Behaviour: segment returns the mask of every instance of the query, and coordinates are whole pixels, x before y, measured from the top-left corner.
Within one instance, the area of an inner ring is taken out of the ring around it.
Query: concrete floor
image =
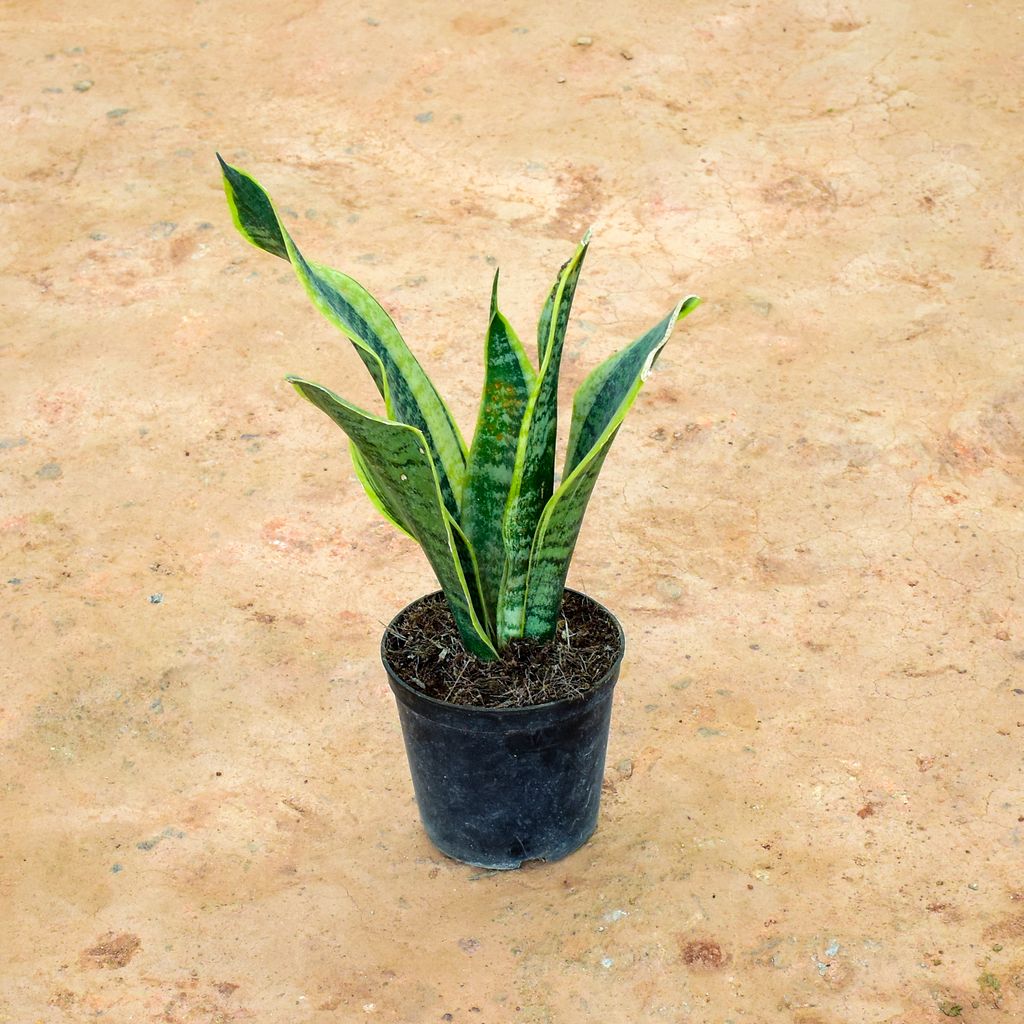
[[[0,280],[3,804],[0,819],[0,1022],[327,1022],[850,1024],[1011,1021],[1024,1019],[1024,623],[1021,600],[1024,479],[1021,187],[1024,15],[1016,3],[826,0],[488,4],[284,1],[276,4],[15,2],[3,6]],[[384,621],[434,584],[420,552],[378,519],[353,478],[340,434],[281,381],[299,371],[368,404],[376,397],[352,351],[313,310],[285,265],[242,244],[228,218],[213,156],[216,148],[268,185],[308,255],[351,272],[384,301],[468,428],[474,421],[490,275],[502,265],[505,310],[527,337],[554,272],[589,223],[596,231],[567,344],[566,389],[692,290],[707,300],[676,336],[621,435],[593,500],[570,580],[616,610],[630,642],[616,701],[602,824],[592,843],[564,862],[493,875],[442,859],[421,833],[377,646]]]

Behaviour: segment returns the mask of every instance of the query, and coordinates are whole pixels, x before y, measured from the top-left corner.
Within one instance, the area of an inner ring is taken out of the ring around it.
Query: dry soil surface
[[[1011,2],[832,0],[465,4],[287,0],[275,4],[16,0],[1,8],[0,519],[2,813],[0,817],[0,1022],[240,1022],[819,1024],[992,1024],[1024,1018],[1024,617],[1024,389],[1021,222],[1024,12]],[[620,436],[594,497],[570,581],[617,611],[630,644],[616,699],[601,826],[591,843],[565,861],[494,875],[443,859],[420,829],[377,645],[384,621],[435,584],[419,551],[378,517],[354,480],[340,433],[281,380],[298,371],[371,405],[374,390],[350,347],[310,307],[288,267],[236,237],[220,189],[214,149],[267,184],[308,255],[351,273],[382,298],[468,429],[474,421],[490,279],[501,264],[504,309],[527,338],[555,270],[589,224],[596,230],[567,343],[564,399],[590,368],[693,291],[706,299],[673,340]]]

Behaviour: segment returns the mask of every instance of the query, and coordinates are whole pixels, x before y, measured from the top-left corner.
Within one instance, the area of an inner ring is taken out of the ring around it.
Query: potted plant
[[[559,368],[571,304],[589,242],[589,232],[557,276],[540,315],[536,367],[498,305],[496,272],[485,342],[485,379],[476,430],[468,448],[447,406],[382,307],[352,277],[304,259],[259,183],[219,158],[234,224],[249,243],[290,262],[316,307],[351,340],[383,398],[384,415],[364,411],[336,393],[299,376],[287,377],[299,394],[325,413],[347,433],[355,472],[372,502],[389,521],[420,544],[442,588],[408,606],[386,627],[381,646],[383,663],[398,706],[418,805],[427,834],[443,853],[471,864],[507,870],[531,859],[558,859],[584,844],[596,827],[612,696],[624,650],[624,637],[615,617],[595,601],[564,586],[588,499],[616,433],[677,321],[697,307],[697,296],[685,297],[653,328],[591,372],[575,394],[564,469],[556,480],[555,453]]]

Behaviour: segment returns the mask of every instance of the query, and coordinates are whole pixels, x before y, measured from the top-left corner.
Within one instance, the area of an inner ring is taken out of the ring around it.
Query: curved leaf
[[[659,352],[671,335],[675,323],[684,318],[701,302],[697,296],[690,296],[680,302],[668,316],[631,344],[603,362],[590,373],[577,390],[573,403],[573,413],[562,479],[567,478],[593,447],[609,423],[620,410],[623,400],[636,381],[644,381]]]
[[[352,341],[380,391],[389,417],[419,429],[423,433],[437,470],[445,505],[454,516],[458,513],[465,476],[466,446],[450,412],[384,309],[361,285],[343,273],[306,260],[295,245],[276,212],[268,194],[250,175],[225,163],[218,155],[223,174],[225,191],[236,227],[244,238],[256,246],[289,261],[317,309]]]
[[[523,635],[548,640],[554,633],[568,569],[591,493],[617,432],[678,320],[689,314],[700,302],[695,295],[680,302],[670,314],[651,330],[597,367],[581,385],[575,398],[565,477],[545,508],[534,539],[530,557]]]
[[[441,492],[436,468],[427,450],[425,438],[418,428],[377,417],[353,405],[326,388],[298,377],[288,376],[289,380],[301,396],[323,411],[347,433],[389,518],[406,529],[422,547],[441,585],[467,649],[479,658],[490,660],[497,656],[477,613],[458,553]]]
[[[384,517],[403,533],[411,539],[416,540],[408,528],[399,521],[397,512],[387,506],[377,487],[373,482],[370,470],[367,466],[355,444],[349,444],[349,451],[355,473],[371,502]]]

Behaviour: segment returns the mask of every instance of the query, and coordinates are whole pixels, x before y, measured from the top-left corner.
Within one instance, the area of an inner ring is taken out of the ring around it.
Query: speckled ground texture
[[[983,1024],[1024,1018],[1024,620],[1024,395],[1021,204],[1024,15],[1017,4],[923,0],[553,3],[59,3],[5,3],[0,26],[0,188],[5,220],[0,242],[0,595],[2,806],[0,810],[0,1022],[349,1022],[783,1024]],[[616,698],[601,825],[592,842],[564,862],[493,875],[443,859],[421,832],[377,645],[384,622],[435,584],[419,551],[379,519],[354,480],[340,432],[292,393],[282,375],[298,371],[372,405],[373,388],[349,346],[314,311],[286,265],[245,245],[233,232],[213,156],[215,148],[268,185],[308,255],[351,272],[383,300],[469,430],[475,418],[490,276],[501,265],[505,310],[527,338],[554,272],[589,224],[596,230],[567,343],[563,397],[597,363],[693,290],[707,301],[679,330],[622,432],[593,499],[570,579],[620,615],[629,647]]]

